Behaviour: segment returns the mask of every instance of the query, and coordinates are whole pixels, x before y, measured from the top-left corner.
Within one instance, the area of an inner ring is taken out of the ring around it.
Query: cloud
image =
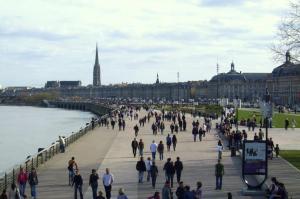
[[[202,6],[215,7],[232,6],[239,6],[244,4],[245,0],[201,0],[200,3]]]
[[[34,39],[36,39],[48,41],[61,41],[65,40],[78,38],[78,36],[73,35],[61,34],[48,31],[44,30],[36,29],[25,28],[9,27],[11,28],[0,26],[0,35],[1,37],[12,38]]]

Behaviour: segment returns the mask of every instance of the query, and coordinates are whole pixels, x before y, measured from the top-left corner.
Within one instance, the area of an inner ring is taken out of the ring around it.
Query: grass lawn
[[[300,170],[300,150],[283,150],[281,151],[280,152],[280,156],[289,162],[293,165]]]
[[[291,126],[291,122],[293,118],[296,120],[296,128],[300,128],[300,116],[298,113],[297,115],[284,113],[274,113],[272,119],[272,124],[273,128],[284,128],[284,123],[286,118],[288,118],[290,122],[290,128]],[[244,110],[240,110],[239,108],[238,114],[238,118],[239,120],[244,119],[255,117],[256,117],[256,120],[258,124],[259,122],[261,117],[261,113],[258,111]]]

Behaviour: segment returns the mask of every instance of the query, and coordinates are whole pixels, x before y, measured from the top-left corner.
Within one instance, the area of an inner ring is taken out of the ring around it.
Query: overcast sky
[[[177,72],[180,72],[180,81],[211,79],[216,73],[216,62],[220,64],[220,72],[228,72],[233,59],[237,71],[248,72],[271,72],[273,68],[280,64],[273,61],[270,46],[276,39],[277,27],[287,12],[289,5],[288,0],[117,0],[4,0],[0,0],[0,85],[7,86],[43,86],[47,80],[81,80],[85,86],[92,83],[92,73],[95,56],[95,46],[98,41],[102,84],[129,82],[155,83],[157,72],[162,82],[172,82],[177,81]]]

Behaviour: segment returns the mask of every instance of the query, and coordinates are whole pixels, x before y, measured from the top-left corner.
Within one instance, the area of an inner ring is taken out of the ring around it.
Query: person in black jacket
[[[157,166],[156,166],[154,161],[153,160],[151,167],[150,168],[151,176],[152,184],[152,188],[155,188],[157,175],[158,175],[158,170]]]
[[[183,169],[183,165],[181,161],[180,162],[180,157],[177,157],[177,161],[176,159],[174,167],[175,169],[177,178],[177,182],[179,183],[181,179],[181,174]]]
[[[136,165],[136,169],[138,172],[139,183],[143,183],[144,172],[146,171],[146,165],[142,156],[140,159],[140,161],[138,161]]]
[[[136,139],[135,137],[131,144],[132,149],[134,157],[136,157],[136,152],[138,147],[138,143]]]
[[[173,187],[173,180],[175,172],[175,170],[172,160],[171,162],[171,158],[168,158],[166,163],[165,164],[163,168],[163,170],[165,170],[166,181],[172,182],[171,183],[171,187]]]
[[[95,169],[92,169],[92,172],[89,179],[89,185],[91,186],[93,195],[93,199],[96,199],[97,195],[98,181],[99,177],[98,174],[97,174]]]
[[[179,182],[179,186],[176,191],[176,193],[177,199],[184,199],[184,191],[185,193],[183,182],[181,182],[183,181]]]
[[[74,198],[77,199],[77,190],[78,190],[80,194],[80,198],[83,199],[83,195],[82,190],[83,180],[79,172],[79,170],[76,170],[76,175],[75,173],[74,179],[72,185],[73,186],[74,186]],[[75,184],[75,186],[73,185]]]

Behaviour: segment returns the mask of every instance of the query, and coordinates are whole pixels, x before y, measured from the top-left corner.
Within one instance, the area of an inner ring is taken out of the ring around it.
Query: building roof
[[[300,64],[295,64],[292,62],[291,61],[291,57],[289,52],[287,50],[286,57],[286,62],[281,65],[275,68],[272,72],[272,76],[274,77],[291,76],[299,76],[300,74]]]

